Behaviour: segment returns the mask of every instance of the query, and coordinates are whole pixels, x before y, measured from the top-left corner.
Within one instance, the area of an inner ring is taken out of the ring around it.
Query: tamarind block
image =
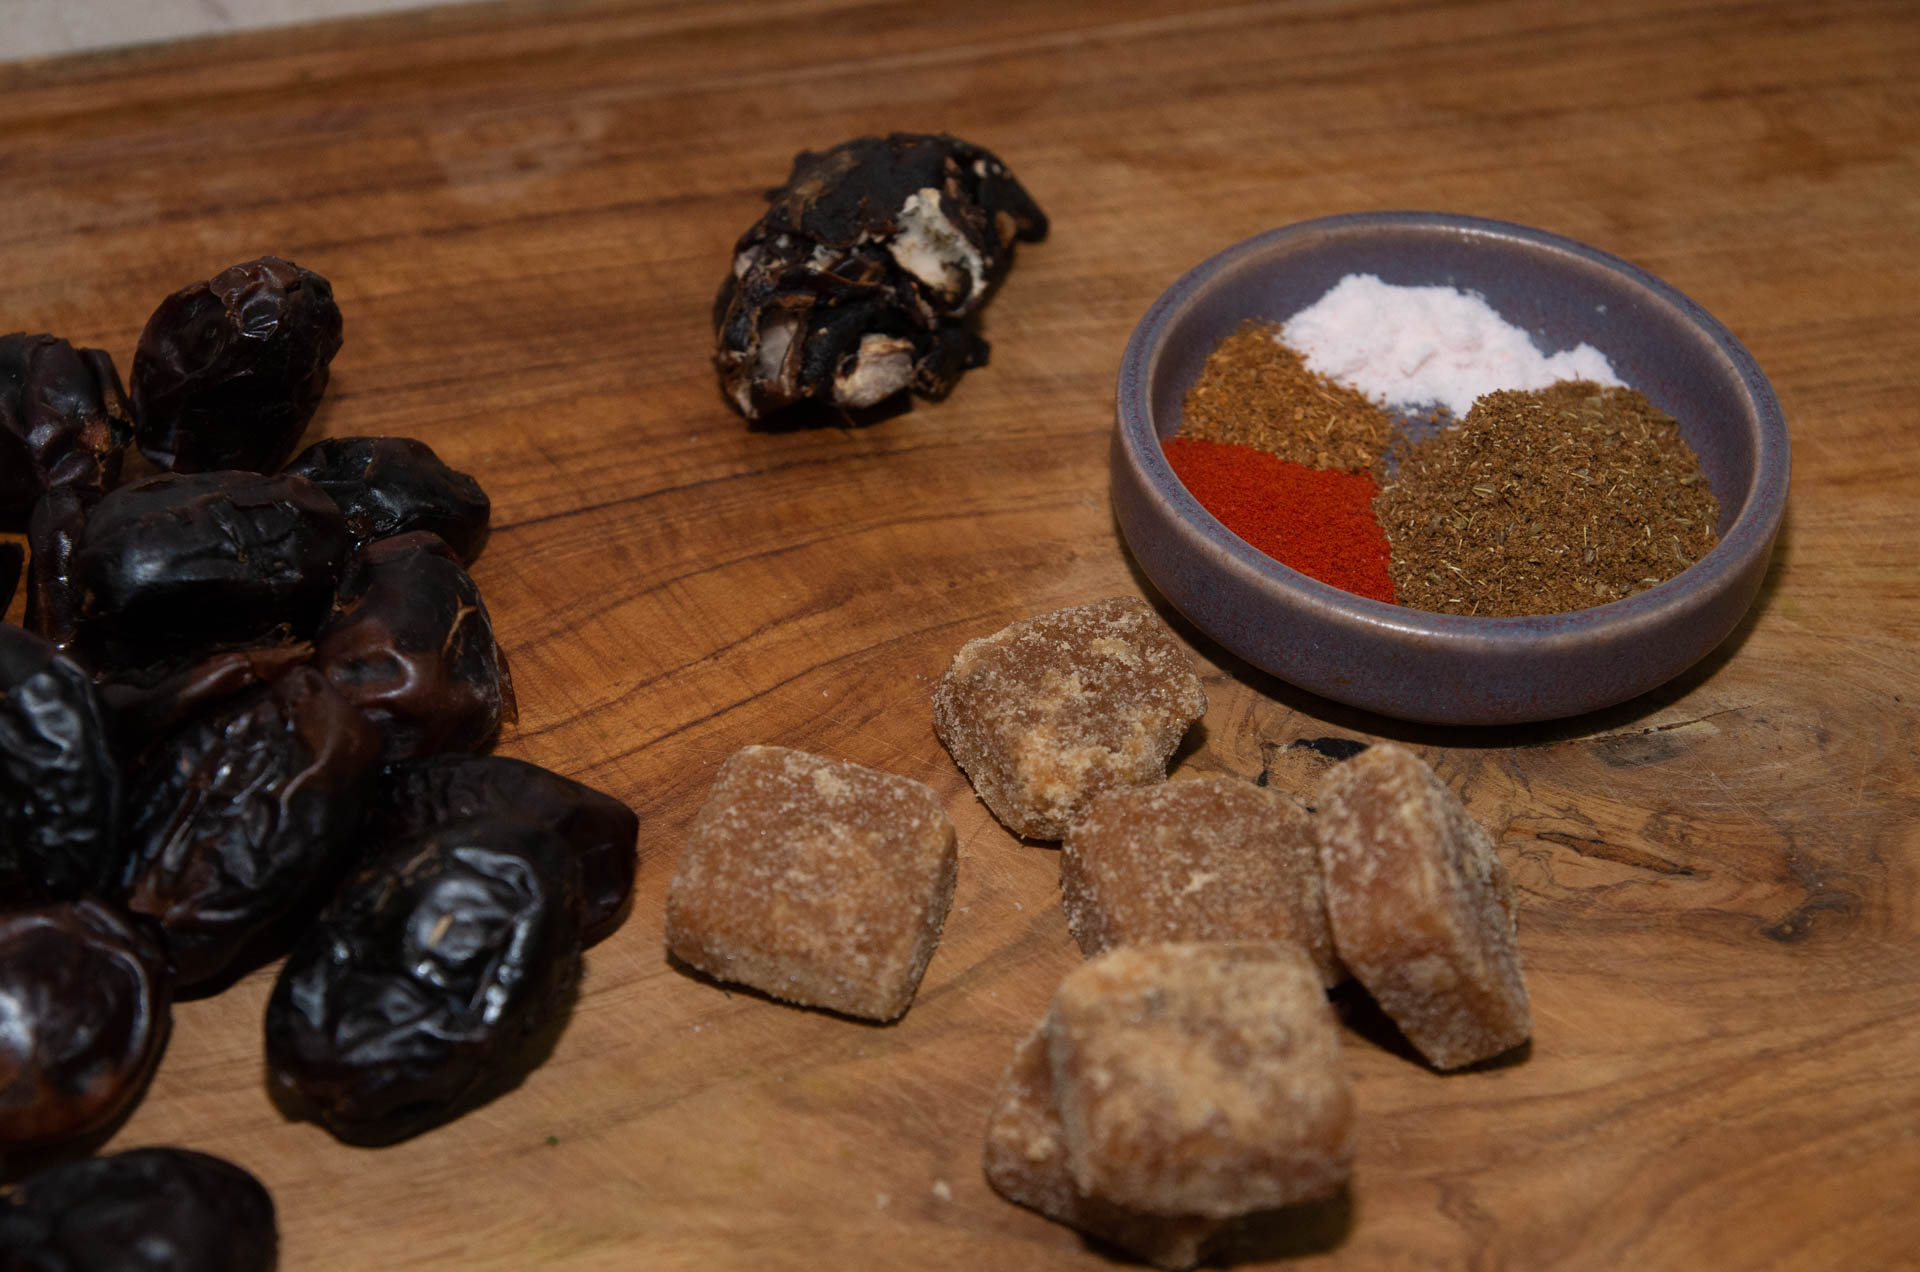
[[[1148,1214],[1225,1218],[1327,1196],[1347,1179],[1352,1156],[1352,1095],[1333,1015],[1314,966],[1295,946],[1280,941],[1123,946],[1091,960],[1065,977],[1055,995],[1047,1042],[1070,1174],[1081,1193]]]
[[[934,790],[918,781],[781,747],[748,746],[726,760],[691,830],[667,897],[667,945],[681,961],[720,980],[744,984],[786,1001],[880,1021],[904,1014],[935,948],[954,891],[957,863],[957,838]]]
[[[1346,965],[1425,1058],[1438,1069],[1452,1069],[1493,1057],[1515,1047],[1530,1036],[1530,1010],[1515,942],[1515,894],[1487,833],[1423,761],[1402,746],[1382,743],[1343,764],[1328,776],[1315,796],[1317,830],[1334,945]]]
[[[994,1098],[987,1131],[984,1166],[989,1184],[1005,1198],[1116,1246],[1162,1269],[1187,1269],[1199,1263],[1209,1239],[1224,1221],[1195,1216],[1167,1217],[1138,1213],[1078,1191],[1068,1167],[1063,1128],[1053,1092],[1053,1076],[1047,1048],[1047,1027],[1044,1021],[1019,1044]]]
[[[1205,695],[1191,659],[1149,605],[1137,597],[1114,597],[1017,621],[995,634],[968,642],[958,653],[933,697],[935,731],[993,813],[1014,833],[1041,839],[1059,840],[1088,801],[1105,790],[1164,782],[1169,758],[1191,724],[1205,712]]]
[[[1119,945],[1222,940],[1279,940],[1295,942],[1308,955],[1326,986],[1338,984],[1346,975],[1334,952],[1326,912],[1318,852],[1309,816],[1285,794],[1230,776],[1211,776],[1106,792],[1093,799],[1066,834],[1061,861],[1062,900],[1070,931],[1089,958]]]

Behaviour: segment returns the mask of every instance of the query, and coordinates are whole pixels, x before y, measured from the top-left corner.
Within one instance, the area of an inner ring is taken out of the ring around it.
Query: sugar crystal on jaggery
[[[1401,746],[1382,743],[1331,772],[1315,797],[1315,818],[1335,947],[1346,965],[1426,1059],[1439,1069],[1452,1069],[1503,1053],[1530,1035],[1530,1012],[1515,943],[1514,887],[1486,832],[1420,758]]]
[[[726,760],[690,832],[667,899],[667,944],[675,957],[719,979],[744,984],[783,1000],[887,1021],[906,1011],[930,958],[953,895],[957,861],[957,837],[934,791],[918,781],[781,747],[749,746]]]
[[[1330,1195],[1346,1180],[1352,1157],[1352,1096],[1335,1021],[1316,970],[1296,946],[1281,941],[1121,946],[1068,974],[1056,993],[1048,1030],[1049,1054],[1069,1165],[1077,1189],[1119,1205],[1154,1214],[1230,1217]]]
[[[1168,1217],[1140,1213],[1082,1193],[1075,1185],[1068,1166],[1063,1127],[1054,1093],[1045,1021],[1021,1042],[994,1098],[987,1131],[984,1166],[988,1183],[1007,1199],[1119,1247],[1162,1269],[1185,1269],[1197,1264],[1209,1238],[1223,1225],[1221,1220],[1194,1216]]]
[[[1064,839],[1061,863],[1062,899],[1070,930],[1085,954],[1092,956],[1119,945],[1176,941],[1287,940],[1302,946],[1328,987],[1345,979],[1328,927],[1317,849],[1308,815],[1283,793],[1230,776],[1211,776],[1103,793],[1090,802]]]
[[[1088,800],[1105,790],[1165,781],[1167,761],[1190,725],[1205,712],[1206,699],[1190,657],[1148,605],[1137,597],[1114,597],[1017,621],[995,634],[968,642],[959,652],[934,694],[935,731],[994,814],[1015,833],[1045,839],[1060,839]]]

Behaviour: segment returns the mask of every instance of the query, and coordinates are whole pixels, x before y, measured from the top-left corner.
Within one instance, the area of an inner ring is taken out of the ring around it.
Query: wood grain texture
[[[1054,851],[1015,842],[979,805],[930,732],[930,688],[962,641],[1042,609],[1143,588],[1115,534],[1105,490],[1113,382],[1126,335],[1151,300],[1187,266],[1246,235],[1305,217],[1369,208],[1438,208],[1536,224],[1629,257],[1700,301],[1747,343],[1778,389],[1796,443],[1792,509],[1761,604],[1724,647],[1674,685],[1601,715],[1528,730],[1413,729],[1337,707],[1259,675],[1176,623],[1204,662],[1212,708],[1181,769],[1306,780],[1298,738],[1391,736],[1418,746],[1493,831],[1518,883],[1537,1034],[1523,1063],[1441,1078],[1395,1053],[1361,1017],[1347,1037],[1362,1120],[1352,1189],[1248,1254],[1349,1269],[1884,1269],[1920,1267],[1920,657],[1920,440],[1911,423],[1920,341],[1920,11],[1909,2],[1227,3],[1037,0],[1017,5],[661,0],[455,10],[0,70],[0,329],[50,329],[128,360],[144,318],[168,290],[269,250],[331,277],[347,322],[322,431],[419,435],[490,489],[498,526],[476,573],[513,661],[523,714],[500,748],[604,786],[643,811],[643,871],[626,928],[590,953],[581,1002],[550,1061],[515,1091],[441,1131],[384,1151],[352,1150],[277,1116],[264,1094],[259,1026],[270,974],[181,1008],[159,1079],[113,1146],[173,1141],[227,1155],[259,1173],[280,1202],[286,1268],[1093,1268],[1103,1261],[1073,1234],[997,1199],[979,1175],[986,1102],[1012,1049],[1078,957],[1059,909]],[[862,430],[750,431],[722,405],[709,368],[708,308],[732,246],[796,150],[884,129],[947,129],[997,150],[1054,217],[1049,241],[1025,247],[984,322],[994,356],[950,397]],[[701,984],[668,968],[661,943],[664,895],[682,835],[722,758],[749,742],[803,747],[923,779],[943,794],[963,845],[956,904],[915,1006],[897,1026],[869,1027]]]

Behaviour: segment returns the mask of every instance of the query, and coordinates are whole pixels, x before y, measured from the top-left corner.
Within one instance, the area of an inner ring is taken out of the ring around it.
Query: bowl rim
[[[1662,625],[1676,609],[1688,609],[1736,584],[1756,555],[1770,552],[1784,513],[1790,480],[1791,448],[1779,401],[1751,353],[1720,321],[1681,291],[1624,258],[1552,232],[1498,219],[1435,211],[1382,210],[1338,214],[1291,223],[1232,244],[1189,269],[1157,298],[1137,324],[1123,353],[1116,389],[1117,438],[1135,472],[1174,510],[1184,538],[1198,538],[1218,564],[1250,581],[1297,594],[1303,600],[1344,614],[1349,622],[1457,646],[1509,649],[1559,637],[1623,636]],[[1198,502],[1172,470],[1154,425],[1149,388],[1153,372],[1170,334],[1216,277],[1245,258],[1262,255],[1292,240],[1367,233],[1381,229],[1511,241],[1576,259],[1623,278],[1700,330],[1727,360],[1754,415],[1756,446],[1750,480],[1727,532],[1702,558],[1668,580],[1633,595],[1583,609],[1538,615],[1489,617],[1445,614],[1379,601],[1334,587],[1284,565],[1233,534]]]

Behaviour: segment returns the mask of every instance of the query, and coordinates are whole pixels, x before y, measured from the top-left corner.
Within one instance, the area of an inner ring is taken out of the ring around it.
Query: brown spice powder
[[[1680,572],[1717,543],[1718,504],[1674,421],[1637,392],[1575,380],[1535,392],[1503,391],[1484,395],[1460,424],[1398,451],[1398,472],[1373,505],[1392,548],[1390,571],[1398,603],[1428,611],[1487,616],[1545,614],[1586,608],[1639,592]]]
[[[1210,354],[1198,379],[1185,396],[1179,437],[1250,446],[1307,467],[1353,471],[1371,468],[1385,452],[1393,422],[1385,410],[1360,393],[1307,369],[1298,353],[1277,341],[1278,324],[1249,319]]]

